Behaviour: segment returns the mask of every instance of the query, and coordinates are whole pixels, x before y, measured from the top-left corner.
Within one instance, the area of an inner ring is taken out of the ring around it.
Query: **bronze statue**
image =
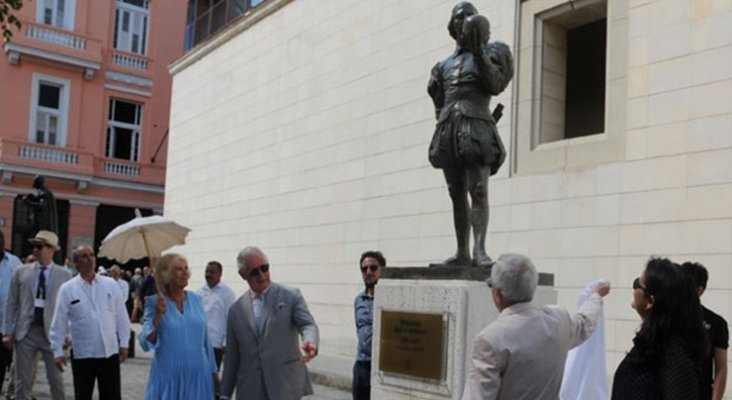
[[[471,255],[469,251],[470,230],[472,225],[474,240],[472,256],[472,266],[490,266],[492,262],[485,249],[485,242],[489,215],[488,198],[488,177],[496,173],[504,161],[506,154],[496,127],[495,117],[500,117],[501,104],[491,116],[489,109],[490,97],[502,92],[513,77],[513,60],[510,50],[506,44],[499,42],[488,42],[490,35],[490,26],[488,20],[479,14],[476,8],[469,2],[461,2],[454,7],[448,26],[449,33],[456,41],[456,49],[451,55],[433,67],[427,90],[434,102],[437,121],[436,128],[429,149],[429,160],[433,167],[443,170],[452,204],[457,246],[456,254],[444,261],[446,265],[471,265]]]
[[[23,197],[23,202],[28,205],[31,211],[29,214],[30,224],[34,230],[33,235],[40,230],[47,230],[56,233],[58,232],[58,222],[56,202],[53,194],[49,189],[45,187],[45,178],[39,175],[34,178],[33,184],[34,192]]]

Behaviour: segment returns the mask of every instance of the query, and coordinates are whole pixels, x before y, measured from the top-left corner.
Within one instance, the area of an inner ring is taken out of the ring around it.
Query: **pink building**
[[[25,238],[35,233],[28,223],[28,208],[20,199],[31,191],[34,175],[45,175],[47,186],[56,196],[59,219],[59,232],[64,254],[68,254],[73,245],[98,244],[114,226],[133,217],[135,207],[146,213],[162,213],[170,104],[171,78],[166,66],[183,53],[186,18],[186,0],[38,0],[25,3],[18,15],[24,26],[3,47],[5,57],[0,60],[0,228],[4,230],[7,243],[15,254],[22,256],[29,252]]]

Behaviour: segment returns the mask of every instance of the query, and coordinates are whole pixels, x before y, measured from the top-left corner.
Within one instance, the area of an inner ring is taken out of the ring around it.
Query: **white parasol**
[[[177,245],[185,244],[185,239],[190,230],[169,219],[159,216],[141,217],[139,210],[135,210],[137,217],[113,229],[102,242],[98,256],[116,260],[120,263],[124,263],[132,259],[138,259],[147,257],[151,259],[160,257],[163,251]]]

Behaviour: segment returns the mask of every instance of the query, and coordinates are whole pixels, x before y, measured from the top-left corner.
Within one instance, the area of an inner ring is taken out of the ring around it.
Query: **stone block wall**
[[[426,150],[434,128],[434,110],[425,89],[431,67],[454,49],[446,27],[453,2],[442,0],[360,2],[352,0],[325,3],[315,0],[270,1],[271,14],[251,25],[241,22],[173,64],[174,83],[166,192],[165,214],[194,229],[183,251],[193,270],[192,287],[202,284],[205,261],[218,258],[226,267],[224,277],[239,293],[248,288],[235,274],[235,254],[246,245],[257,244],[270,256],[273,279],[300,287],[321,327],[322,352],[348,359],[356,352],[352,302],[361,285],[357,264],[362,250],[382,249],[391,265],[421,266],[447,257],[454,250],[450,204],[440,171],[430,168]],[[499,129],[511,158],[490,182],[491,221],[488,248],[491,255],[517,251],[532,256],[540,271],[554,274],[560,304],[572,308],[583,285],[600,276],[610,280],[614,288],[606,303],[609,378],[629,347],[639,319],[630,306],[631,284],[650,255],[664,255],[678,261],[697,260],[707,265],[711,278],[703,303],[730,320],[732,313],[732,193],[732,3],[725,0],[613,0],[610,18],[625,34],[614,32],[609,44],[628,47],[621,58],[608,59],[608,74],[617,90],[608,95],[624,113],[605,117],[610,121],[622,120],[625,127],[610,145],[616,161],[579,151],[563,153],[582,162],[554,163],[543,172],[538,164],[522,170],[515,144],[519,142],[515,109],[516,80],[497,100],[507,105]],[[492,37],[515,46],[519,39],[516,1],[485,0],[474,3],[492,22]],[[602,138],[583,138],[600,144],[592,149],[602,151]],[[526,68],[517,52],[517,71]]]

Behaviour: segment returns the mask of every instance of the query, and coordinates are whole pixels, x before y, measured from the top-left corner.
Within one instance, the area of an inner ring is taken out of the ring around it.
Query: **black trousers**
[[[370,385],[371,363],[370,361],[356,361],[353,368],[352,392],[353,400],[370,400]]]
[[[5,377],[6,372],[10,366],[12,359],[12,354],[13,354],[12,350],[7,350],[4,346],[0,345],[0,392],[2,391],[2,387]]]
[[[217,371],[220,371],[220,367],[224,356],[225,350],[224,348],[213,348],[214,352],[217,369]]]
[[[98,381],[99,396],[99,400],[121,400],[121,385],[119,356],[116,354],[108,358],[98,358],[74,359],[72,353],[71,367],[72,365],[75,400],[92,400],[95,381]]]

